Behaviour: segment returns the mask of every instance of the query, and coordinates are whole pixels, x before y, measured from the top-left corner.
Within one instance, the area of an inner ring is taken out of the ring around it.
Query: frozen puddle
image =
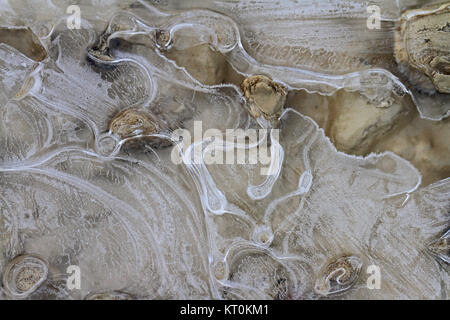
[[[450,279],[448,274],[450,191],[448,141],[448,96],[440,91],[428,96],[416,90],[396,69],[391,44],[386,44],[370,58],[364,48],[349,49],[347,57],[331,36],[321,49],[312,29],[346,32],[335,28],[331,13],[350,16],[352,26],[365,26],[365,4],[347,0],[318,12],[306,1],[292,12],[288,4],[248,5],[226,1],[192,11],[189,2],[154,7],[143,1],[114,3],[103,11],[93,5],[81,6],[81,29],[67,29],[64,0],[47,11],[48,1],[40,1],[35,17],[28,8],[9,1],[0,10],[0,270],[4,280],[0,298],[57,299],[294,299],[448,299]],[[386,0],[381,33],[384,44],[393,39],[394,24],[409,5],[396,6]],[[251,28],[268,28],[263,19],[275,9],[282,22],[265,36]],[[83,275],[80,288],[67,288],[67,268],[76,267]],[[295,18],[304,19],[304,45],[288,27]],[[381,41],[363,30],[348,36],[365,38],[369,47]],[[9,29],[15,15],[22,17],[25,29]],[[27,34],[21,43],[14,43],[15,33]],[[326,16],[319,25],[310,22],[322,14]],[[415,137],[412,127],[427,132]]]

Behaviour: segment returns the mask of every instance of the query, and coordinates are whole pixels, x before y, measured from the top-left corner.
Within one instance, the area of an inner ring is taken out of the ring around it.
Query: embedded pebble
[[[117,114],[111,122],[109,127],[111,132],[116,135],[122,139],[124,139],[140,135],[147,135],[155,133],[159,130],[155,121],[148,115],[141,111],[134,109],[127,109]]]
[[[14,258],[6,267],[4,271],[2,280],[3,286],[7,294],[13,298],[22,299],[26,298],[38,289],[47,278],[48,274],[48,267],[46,262],[37,256],[25,254]]]
[[[193,78],[205,85],[215,85],[223,83],[227,75],[227,63],[225,57],[220,52],[212,50],[209,44],[203,44],[180,50],[174,49],[166,52],[166,57],[171,60],[174,60],[179,67],[184,67]],[[159,41],[167,40],[167,36],[161,35],[161,39]]]
[[[241,83],[241,88],[247,101],[247,107],[250,114],[255,118],[263,116],[267,119],[273,118],[280,114],[286,100],[286,89],[266,76],[262,75],[255,75],[247,78]]]
[[[16,27],[10,28],[0,27],[0,43],[4,43],[13,47],[35,61],[43,61],[47,57],[47,53],[45,49],[41,44],[40,41],[30,28],[26,27]]]
[[[397,63],[404,67],[406,65],[412,68],[412,72],[406,72],[413,84],[422,89],[430,89],[427,85],[427,81],[418,75],[417,71],[421,72],[429,78],[438,92],[445,93],[450,93],[450,2],[447,3],[424,8],[406,11],[401,18],[395,36],[395,56]]]
[[[362,265],[361,260],[355,256],[345,256],[338,258],[326,266],[322,271],[316,282],[315,289],[316,293],[326,296],[343,292],[351,288],[358,280]]]

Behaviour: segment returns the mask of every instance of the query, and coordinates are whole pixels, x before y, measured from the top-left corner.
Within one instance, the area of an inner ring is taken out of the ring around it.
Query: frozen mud
[[[412,61],[399,62],[395,52],[396,31],[404,13],[421,7],[449,6],[441,1],[322,1],[319,7],[312,1],[251,2],[227,1],[82,1],[80,5],[80,28],[68,29],[69,0],[37,1],[0,0],[0,271],[2,275],[1,299],[449,299],[450,290],[449,261],[450,167],[450,100],[447,92],[439,87],[425,91],[405,69]],[[367,7],[375,2],[382,9],[380,30],[367,29]],[[228,139],[226,133],[254,129],[266,130],[253,141]],[[81,288],[71,289],[66,284],[68,266],[80,267]],[[176,140],[178,130],[198,138],[199,123],[201,134],[210,131],[215,139]],[[416,70],[429,80],[435,75],[428,67]],[[249,155],[263,151],[263,161],[252,162]],[[227,161],[243,151],[246,162]],[[213,147],[215,156],[206,159]]]

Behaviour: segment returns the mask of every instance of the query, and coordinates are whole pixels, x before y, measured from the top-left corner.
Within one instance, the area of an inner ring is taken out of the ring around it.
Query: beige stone
[[[372,150],[378,152],[389,150],[410,161],[421,173],[423,177],[422,183],[426,185],[450,176],[450,143],[450,119],[439,121],[433,121],[422,119],[416,111],[413,118],[408,121],[407,125],[393,135],[390,135],[378,143]]]
[[[41,61],[45,59],[47,55],[45,48],[41,44],[38,38],[32,31],[30,28],[23,27],[13,28],[8,28],[0,27],[0,43],[4,43],[8,45],[13,47],[28,57],[36,61]]]
[[[385,136],[396,127],[400,125],[400,120],[407,115],[408,109],[399,102],[394,102],[389,108],[381,108],[369,102],[357,93],[352,93],[338,92],[333,103],[333,118],[327,131],[330,138],[338,150],[351,154],[362,155],[369,153],[373,144]]]
[[[156,121],[144,112],[134,109],[127,109],[117,114],[111,122],[109,127],[111,132],[116,135],[122,139],[124,139],[140,135],[147,135],[156,133],[158,129],[157,126]]]
[[[3,271],[3,276],[2,281],[3,287],[8,295],[14,298],[18,298],[22,299],[27,297],[39,288],[47,278],[48,272],[48,266],[46,262],[39,257],[33,255],[25,254],[17,257],[10,261]]]
[[[175,49],[169,50],[165,53],[167,58],[175,61],[178,66],[185,68],[190,75],[204,85],[215,85],[223,83],[227,75],[228,64],[225,58],[221,53],[212,50],[208,44],[204,44],[181,50],[177,50]]]
[[[436,90],[442,93],[450,93],[450,2],[447,3],[424,8],[406,11],[401,18],[395,34],[395,57],[397,62],[401,65],[407,65],[413,69],[408,75],[412,83],[420,88],[426,81],[417,77],[414,71],[419,71],[430,78]]]
[[[363,97],[357,93],[341,91],[330,97],[312,94],[303,91],[293,93],[288,97],[287,104],[315,120],[334,144],[338,150],[349,154],[365,156],[372,152],[380,153],[386,151],[391,151],[409,161],[421,172],[423,186],[450,176],[450,144],[450,118],[439,121],[434,121],[422,119],[409,98],[395,100],[390,107],[382,108],[370,103]]]
[[[322,270],[316,281],[315,288],[316,293],[326,296],[342,292],[347,290],[353,286],[356,282],[358,280],[362,265],[361,260],[355,256],[344,256],[335,259],[326,266]]]
[[[155,42],[158,48],[162,50],[168,50],[171,44],[171,38],[170,33],[166,30],[157,30],[155,34]]]
[[[253,117],[258,118],[262,115],[267,119],[280,114],[286,100],[286,91],[284,87],[265,76],[261,75],[256,75],[245,78],[241,85],[241,88],[247,100],[247,106],[250,113]]]

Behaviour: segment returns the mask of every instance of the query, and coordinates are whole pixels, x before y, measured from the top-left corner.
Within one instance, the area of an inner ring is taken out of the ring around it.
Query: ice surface
[[[358,53],[388,55],[391,45],[378,46],[392,31],[393,22],[408,3],[377,1],[385,10],[386,27],[377,34],[362,34],[354,26],[365,20],[366,1],[345,1],[318,7],[305,0],[293,15],[287,1],[262,8],[260,3],[216,2],[212,8],[188,10],[167,2],[163,12],[144,1],[129,7],[125,1],[111,6],[105,11],[97,10],[107,1],[96,1],[82,7],[84,28],[70,31],[61,17],[67,2],[54,0],[55,11],[40,18],[48,33],[39,35],[49,55],[41,62],[34,62],[14,48],[0,43],[0,270],[19,253],[36,253],[49,263],[49,281],[30,298],[82,298],[93,292],[122,291],[142,299],[289,299],[320,298],[315,287],[326,266],[342,256],[354,256],[361,260],[361,270],[345,291],[330,296],[341,299],[370,298],[449,299],[448,264],[428,248],[430,243],[445,234],[449,226],[450,182],[448,178],[423,187],[421,173],[406,160],[389,151],[360,158],[339,152],[312,118],[286,107],[280,119],[279,141],[270,133],[253,145],[226,142],[224,149],[233,152],[243,148],[253,150],[268,142],[274,165],[280,165],[273,176],[261,174],[268,164],[231,164],[191,163],[196,144],[206,149],[210,140],[193,141],[190,149],[182,150],[180,165],[171,160],[178,147],[154,148],[145,144],[123,149],[107,127],[116,114],[130,106],[158,117],[166,126],[160,137],[167,138],[179,127],[187,130],[194,136],[196,123],[202,122],[202,130],[215,129],[224,135],[228,129],[258,129],[261,125],[246,112],[244,97],[235,80],[254,74],[267,74],[291,90],[304,90],[330,96],[341,90],[360,92],[366,99],[383,101],[392,95],[399,99],[412,92],[386,65],[358,64]],[[155,41],[160,30],[169,31],[172,43],[180,52],[204,44],[224,56],[231,76],[225,84],[205,84],[168,56],[165,48]],[[123,26],[120,30],[107,35],[112,60],[85,59],[87,50],[95,45],[104,30],[114,30],[113,26]],[[78,265],[82,273],[82,290],[69,291],[64,285],[68,265]],[[15,12],[36,31],[40,30],[29,10],[10,0],[0,16]],[[381,268],[381,290],[369,290],[366,284],[370,264]],[[319,41],[313,28],[340,33],[341,38],[329,33]],[[352,35],[370,46],[341,50],[353,44]],[[331,18],[341,13],[353,19],[348,25]],[[282,21],[277,28],[266,29],[278,19]],[[317,52],[327,51],[316,60]]]

